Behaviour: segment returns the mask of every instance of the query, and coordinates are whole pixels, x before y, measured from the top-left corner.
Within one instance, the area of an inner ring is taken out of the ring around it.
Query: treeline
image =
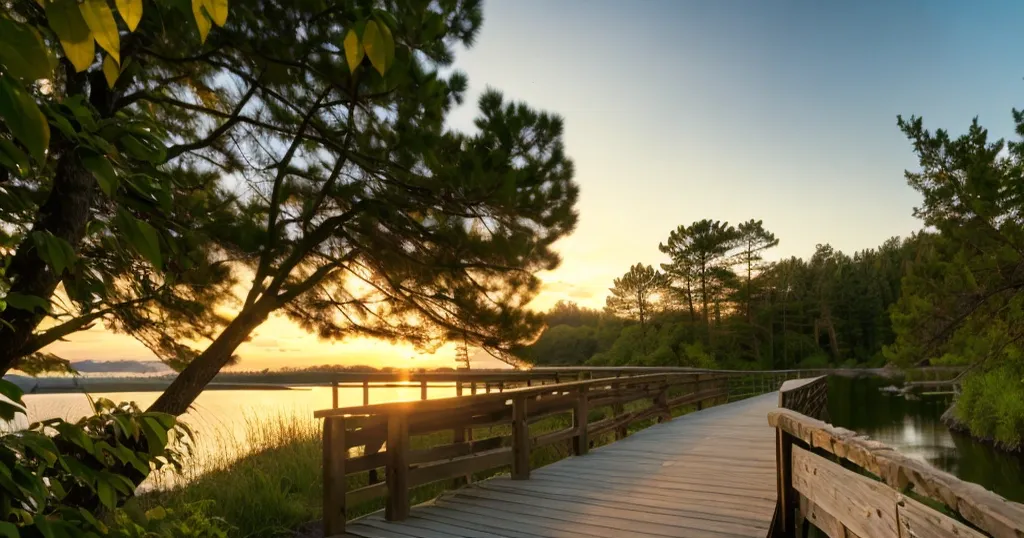
[[[636,263],[621,277],[614,280],[604,311],[585,308],[570,302],[559,302],[546,314],[547,328],[536,342],[519,350],[520,357],[536,364],[645,365],[745,368],[778,368],[863,365],[880,366],[886,362],[883,350],[896,340],[889,308],[901,297],[901,276],[929,235],[919,234],[907,239],[891,238],[878,247],[848,254],[820,244],[809,258],[789,258],[770,263],[764,259],[780,241],[758,221],[753,220],[734,226],[718,220],[702,220],[673,230],[659,247],[668,259],[657,268]]]

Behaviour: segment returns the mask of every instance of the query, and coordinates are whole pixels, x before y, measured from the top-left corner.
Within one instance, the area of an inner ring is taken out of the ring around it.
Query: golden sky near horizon
[[[237,351],[242,360],[235,368],[245,370],[275,369],[290,366],[301,367],[325,364],[366,365],[377,367],[392,366],[415,368],[454,367],[455,346],[443,346],[432,354],[420,353],[413,346],[392,344],[361,337],[335,342],[320,340],[317,336],[304,331],[282,315],[272,315]],[[53,344],[44,350],[70,360],[148,360],[156,358],[145,346],[129,336],[111,332],[98,325],[89,330],[73,334],[65,341]],[[606,288],[600,285],[595,288],[569,283],[562,267],[554,272],[541,276],[545,279],[541,292],[531,304],[532,308],[543,310],[563,299],[594,307],[603,305]],[[500,362],[479,352],[473,359],[473,367],[500,367]]]

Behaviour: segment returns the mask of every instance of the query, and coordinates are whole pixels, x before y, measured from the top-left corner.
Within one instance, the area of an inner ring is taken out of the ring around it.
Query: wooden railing
[[[363,406],[371,405],[371,391],[382,388],[418,388],[421,400],[430,399],[431,389],[443,388],[454,389],[456,396],[473,395],[480,393],[504,392],[512,389],[587,380],[619,378],[656,374],[723,374],[730,377],[729,391],[733,400],[760,394],[776,389],[782,380],[821,375],[832,370],[789,370],[753,371],[714,370],[678,367],[568,367],[541,367],[522,370],[500,369],[434,371],[352,372],[336,372],[316,374],[288,374],[289,383],[328,384],[332,385],[332,408],[340,407],[339,391],[361,389]],[[266,378],[273,382],[273,377]]]
[[[787,382],[780,392],[780,407],[788,407],[769,413],[768,423],[776,429],[777,448],[778,504],[770,537],[805,535],[811,524],[833,538],[921,538],[972,537],[1024,538],[1024,505],[1009,501],[976,484],[962,481],[923,462],[910,458],[883,444],[808,416],[824,409],[821,387],[825,383],[823,378],[803,383]],[[850,465],[861,471],[849,470]]]
[[[383,404],[317,411],[314,416],[324,419],[324,522],[326,537],[342,533],[351,508],[384,497],[385,518],[399,521],[409,516],[411,489],[442,480],[466,479],[476,473],[510,466],[512,479],[529,479],[531,450],[570,440],[573,455],[584,455],[598,436],[626,437],[630,426],[652,418],[659,422],[670,419],[677,408],[728,401],[730,383],[753,375],[745,371],[713,374],[667,373],[590,380],[508,390],[504,392],[431,400]],[[372,475],[367,485],[349,490],[350,478],[361,473],[375,472],[384,467],[385,481],[375,483]],[[786,374],[778,373],[770,380],[754,383],[769,392],[780,386]],[[434,447],[414,442],[429,435]]]

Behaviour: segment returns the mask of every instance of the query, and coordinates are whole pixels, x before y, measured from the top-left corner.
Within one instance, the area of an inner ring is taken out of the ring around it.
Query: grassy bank
[[[172,509],[198,502],[211,502],[207,513],[224,519],[234,527],[232,536],[249,537],[305,536],[314,534],[321,516],[322,490],[321,467],[321,436],[318,422],[292,417],[263,418],[247,420],[246,441],[223,440],[224,449],[215,461],[195,461],[187,468],[207,470],[178,477],[173,482],[157,483],[157,489],[142,496],[143,504],[149,507],[161,506]],[[564,442],[533,450],[530,466],[537,468],[569,456],[571,452],[569,442]],[[410,493],[414,504],[432,499],[445,491],[461,485],[457,480],[448,480],[420,487]],[[571,419],[568,414],[549,417],[530,426],[534,436],[568,427]],[[451,442],[451,432],[412,437],[413,448],[425,448]],[[511,435],[510,425],[473,430],[474,440]],[[350,517],[356,517],[382,509],[383,499],[350,508]],[[349,478],[349,488],[353,489],[368,484],[368,472]],[[505,467],[476,474],[473,480],[480,480],[510,471]],[[593,439],[596,447],[614,441],[613,433]],[[631,426],[631,433],[655,424],[652,419]],[[604,416],[604,410],[593,410],[590,419],[596,421]],[[675,409],[674,416],[691,412],[694,408]],[[630,411],[647,406],[645,402],[627,406]],[[235,460],[239,453],[248,454]]]
[[[1007,450],[1021,450],[1024,446],[1024,368],[1019,365],[1007,365],[993,370],[969,374],[964,380],[952,414],[952,427],[964,430],[977,439],[992,442],[998,447]]]

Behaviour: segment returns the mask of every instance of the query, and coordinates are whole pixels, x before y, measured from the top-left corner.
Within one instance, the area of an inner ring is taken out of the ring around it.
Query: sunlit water
[[[951,432],[939,418],[951,403],[952,395],[922,396],[916,400],[881,392],[881,388],[895,382],[874,377],[853,379],[833,376],[829,378],[829,410],[831,422],[892,446],[904,454],[919,459],[968,481],[977,483],[1011,500],[1024,503],[1024,455],[1007,453],[962,434]]]
[[[289,390],[210,390],[201,394],[183,420],[194,430],[196,437],[193,457],[188,461],[193,473],[239,458],[259,447],[253,445],[254,430],[258,424],[266,425],[281,422],[312,428],[320,427],[313,417],[313,411],[332,407],[331,387],[293,387]],[[52,418],[62,418],[73,421],[91,412],[88,396],[81,393],[60,394],[30,394],[23,396],[28,409],[28,416],[17,421],[16,426],[24,427],[27,423]],[[371,403],[418,400],[421,395],[419,383],[408,387],[375,387],[370,390]],[[159,392],[92,393],[93,398],[107,398],[115,402],[132,401],[144,410],[159,396]],[[339,407],[362,405],[362,387],[339,389]],[[452,385],[431,385],[427,395],[430,399],[454,396],[456,391]]]

